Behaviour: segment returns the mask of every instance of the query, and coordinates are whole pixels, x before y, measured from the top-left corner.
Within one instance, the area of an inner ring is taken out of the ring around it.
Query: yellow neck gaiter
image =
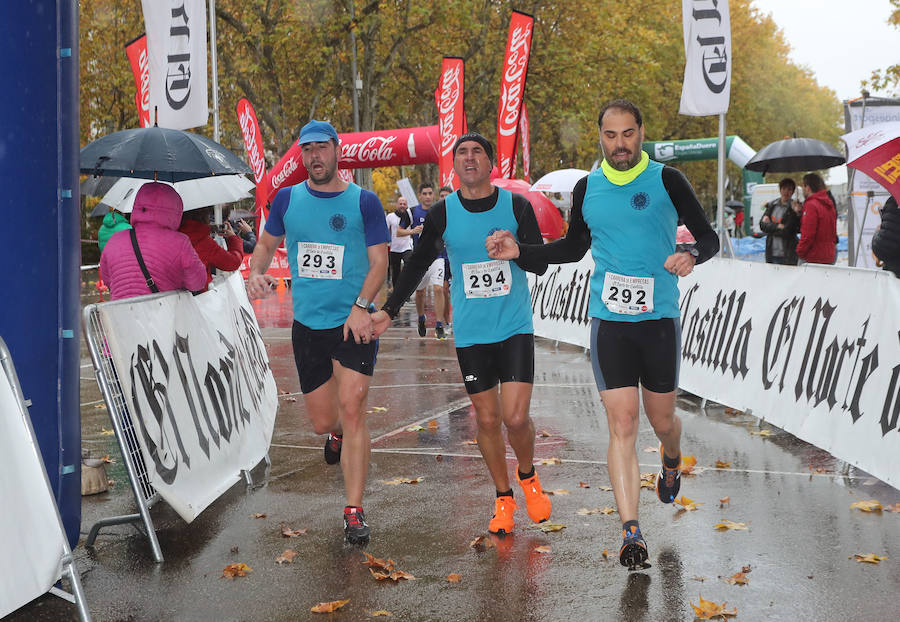
[[[621,186],[628,184],[638,177],[647,167],[649,163],[649,156],[646,151],[642,151],[640,162],[630,169],[623,171],[617,170],[610,165],[604,157],[600,166],[605,176],[611,183]]]

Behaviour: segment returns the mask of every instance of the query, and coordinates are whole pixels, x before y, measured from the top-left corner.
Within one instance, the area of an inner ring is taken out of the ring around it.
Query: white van
[[[755,184],[751,191],[750,221],[751,229],[751,234],[758,235],[762,233],[759,227],[760,220],[765,210],[766,204],[771,201],[780,197],[779,187],[777,183]]]

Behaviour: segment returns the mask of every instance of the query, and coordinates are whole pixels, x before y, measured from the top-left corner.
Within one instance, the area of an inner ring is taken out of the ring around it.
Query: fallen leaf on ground
[[[465,445],[477,445],[477,439],[474,439],[470,440],[464,441],[460,444]]]
[[[771,436],[772,432],[770,430],[766,429],[766,430],[755,431],[751,430],[750,432],[752,435],[756,435],[764,437],[768,437]]]
[[[743,566],[741,570],[742,573],[746,574],[751,572],[751,568],[750,564],[746,564],[748,565]]]
[[[116,481],[111,479],[107,482],[109,487],[114,487],[116,483]],[[888,511],[891,511],[889,508]],[[900,505],[899,503],[898,505]],[[898,511],[900,511],[899,509]]]
[[[549,495],[566,495],[570,494],[570,491],[566,489],[557,489],[553,490],[548,490],[544,492]]]
[[[389,571],[396,569],[396,564],[393,560],[389,558],[386,560],[374,557],[371,553],[363,552],[362,553],[364,557],[363,565],[383,569]]]
[[[349,599],[336,601],[323,602],[311,607],[310,611],[317,613],[331,613],[341,608],[351,601]]]
[[[553,458],[542,459],[537,462],[537,464],[542,465],[558,465],[562,464],[562,460],[557,457],[551,457]]]
[[[590,486],[588,483],[584,482],[579,482],[578,486],[580,487],[578,488],[590,488]]]
[[[100,460],[105,463],[110,464],[114,464],[115,460],[110,457],[109,455],[106,455],[102,457],[101,456]]]
[[[749,530],[745,523],[740,523],[734,522],[723,518],[723,521],[714,525],[714,528],[721,531],[730,530]]]
[[[102,403],[101,403],[94,405],[94,408],[100,410],[104,410],[106,409],[106,405]]]
[[[374,568],[370,568],[369,570],[371,574],[376,580],[381,581],[390,579],[390,572],[381,571]]]
[[[739,572],[729,577],[722,579],[727,583],[733,585],[744,585],[748,584],[749,580],[744,572]]]
[[[238,546],[235,546],[231,547],[230,551],[232,554],[236,554],[239,553],[239,548]]]
[[[640,476],[641,480],[640,487],[648,489],[655,489],[655,485],[657,473],[641,473]]]
[[[604,485],[600,486],[599,485],[598,489],[604,491],[612,491],[612,487],[611,486],[607,486]]]
[[[279,564],[288,563],[292,563],[293,559],[298,555],[298,552],[291,549],[286,549],[282,554],[275,558],[275,562]]]
[[[552,548],[548,545],[542,545],[534,548],[534,552],[541,553],[550,553]]]
[[[693,470],[697,463],[697,458],[692,455],[687,455],[682,457],[680,468],[682,475],[691,475]]]
[[[609,556],[610,555],[608,550],[604,548],[601,554],[604,559],[604,560],[608,560]]]
[[[406,431],[415,432],[425,431],[427,429],[420,425],[415,425],[407,428]]]
[[[441,454],[437,454],[436,456],[435,454],[435,459],[437,462],[441,462],[443,460],[443,456]]]
[[[373,411],[378,412],[387,412],[388,409],[385,407],[373,406],[372,409]]]
[[[682,495],[682,496],[673,500],[674,504],[681,506],[682,511],[693,511],[698,510],[698,507],[704,503],[698,503],[693,500]]]
[[[369,613],[373,617],[392,617],[393,615],[390,611],[384,610],[379,610]]]
[[[650,446],[652,447],[647,447],[643,449],[644,452],[649,453],[658,453],[659,451],[659,447],[657,446]]]
[[[560,531],[566,528],[566,525],[562,524],[548,523],[541,523],[533,526],[545,533],[556,532]]]
[[[898,504],[885,506],[883,509],[888,512],[900,513],[900,502],[896,503]]]
[[[547,430],[543,429],[538,432],[537,436],[542,438],[546,438],[551,437],[551,435]]]
[[[487,536],[481,535],[476,538],[468,544],[472,548],[478,549],[479,547],[487,549],[488,548],[492,548],[496,546],[494,541],[485,537]]]
[[[735,414],[737,411],[735,409],[728,407],[724,409],[724,413],[727,414]]]
[[[735,608],[729,611],[725,609],[727,602],[724,602],[720,605],[715,602],[704,600],[701,595],[699,599],[700,603],[698,607],[690,603],[695,613],[696,619],[707,620],[718,617],[720,618],[733,617],[737,615],[737,609]]]
[[[865,500],[850,504],[850,509],[855,508],[860,510],[864,512],[881,512],[883,508],[879,501],[875,500]]]
[[[437,420],[432,420],[428,422],[427,427],[431,430],[437,430],[439,426]]]
[[[252,572],[252,568],[243,563],[234,563],[226,566],[223,570],[223,577],[231,579],[240,576],[246,576],[247,573]]]
[[[396,570],[390,573],[390,579],[396,582],[401,579],[408,580],[414,580],[417,578],[411,574],[401,570]]]
[[[264,513],[255,513],[250,516],[255,519],[259,519],[266,518],[268,514]]]
[[[280,389],[279,392],[280,395],[285,395],[289,393],[286,390]]]
[[[704,582],[709,577],[701,576],[694,576],[690,579],[700,582]]]
[[[725,507],[723,506],[730,503],[730,495],[719,499],[720,507]]]
[[[599,507],[591,509],[583,508],[579,509],[577,512],[578,515],[590,515],[600,513],[607,515],[614,513],[616,510],[611,507],[607,506],[605,507]]]
[[[887,556],[880,556],[873,553],[868,554],[855,554],[852,558],[859,562],[877,564],[881,561],[889,559]]]
[[[732,463],[721,460],[717,460],[715,464],[716,468],[721,468],[723,469],[732,467]]]
[[[397,477],[392,480],[382,480],[382,483],[389,485],[410,484],[415,484],[419,483],[425,479],[423,477],[419,477],[412,479]]]
[[[461,575],[456,573],[452,573],[447,576],[447,578],[448,582],[455,583],[457,583],[461,581]]]
[[[307,528],[301,529],[293,529],[282,522],[280,525],[282,529],[281,533],[283,537],[298,537],[307,533]]]
[[[115,434],[114,430],[108,430],[105,428],[101,428],[101,430],[100,434],[106,436],[111,436]]]

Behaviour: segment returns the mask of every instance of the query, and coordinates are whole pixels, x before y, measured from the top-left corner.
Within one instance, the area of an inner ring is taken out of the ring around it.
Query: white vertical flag
[[[150,103],[151,121],[157,121],[159,126],[174,129],[186,129],[206,125],[208,121],[207,55],[207,29],[205,0],[141,0],[147,36],[147,48],[150,61]]]
[[[732,66],[730,22],[728,0],[682,0],[684,42],[686,59],[682,93],[679,112],[684,115],[699,116],[725,114],[729,107]]]

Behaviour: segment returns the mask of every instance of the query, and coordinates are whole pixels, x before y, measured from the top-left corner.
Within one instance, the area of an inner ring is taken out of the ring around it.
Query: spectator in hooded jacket
[[[900,210],[896,199],[890,197],[885,203],[881,210],[881,224],[872,239],[872,250],[874,254],[882,263],[885,270],[891,271],[900,279]]]
[[[837,239],[836,224],[836,208],[828,192],[822,177],[814,173],[803,175],[802,182],[803,193],[805,198],[801,220],[801,237],[796,250],[799,257],[808,263],[832,264],[835,260]]]
[[[110,211],[105,215],[101,226],[98,231],[98,242],[99,250],[102,252],[106,244],[111,236],[119,231],[132,228],[124,214],[111,209]]]
[[[202,290],[207,282],[205,268],[193,248],[188,237],[177,231],[182,215],[183,205],[180,195],[168,184],[150,182],[143,185],[137,192],[131,217],[131,224],[136,235],[139,249],[152,280],[160,292],[182,289],[194,291]],[[111,235],[101,255],[100,268],[108,286],[113,300],[149,294],[151,290],[137,260],[129,229]]]
[[[779,183],[780,197],[766,204],[759,226],[760,230],[767,235],[766,239],[765,256],[767,263],[797,265],[798,261],[796,249],[798,241],[796,236],[800,231],[801,219],[792,200],[796,187],[794,180],[790,178],[784,178]]]
[[[179,231],[188,236],[197,254],[206,267],[207,273],[207,285],[212,279],[213,268],[225,271],[234,271],[240,268],[243,257],[243,242],[234,232],[228,220],[223,225],[223,233],[228,248],[223,249],[211,236],[210,220],[212,213],[211,207],[187,211],[183,214]]]

